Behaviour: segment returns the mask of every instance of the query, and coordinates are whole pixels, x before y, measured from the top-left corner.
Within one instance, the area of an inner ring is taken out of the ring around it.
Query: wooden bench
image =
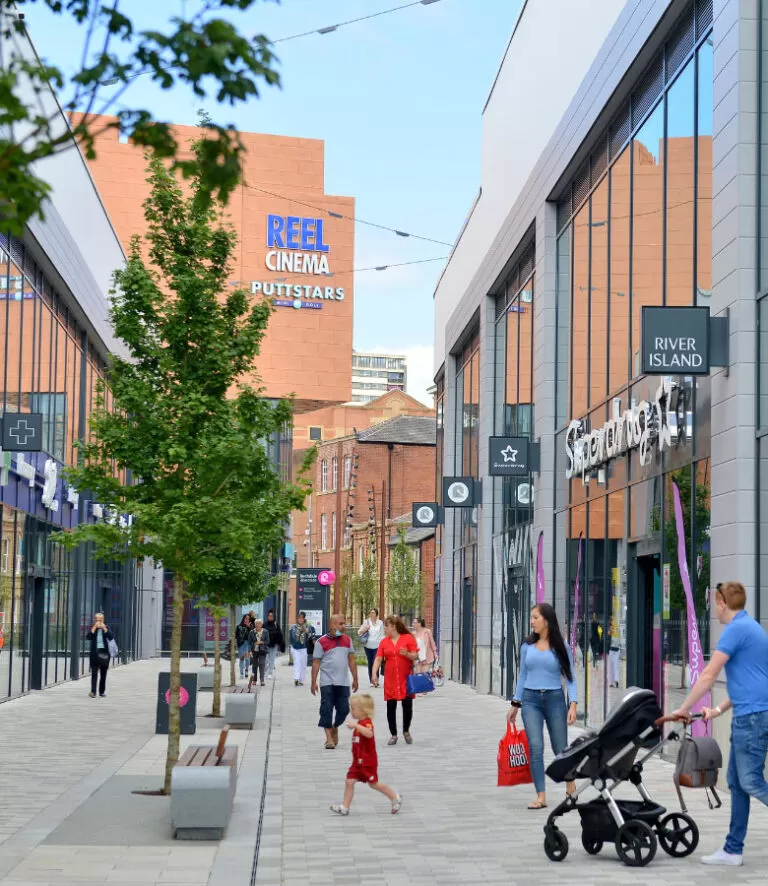
[[[236,789],[237,775],[237,747],[225,745],[229,729],[225,727],[222,731],[217,746],[191,746],[182,755],[173,768],[171,782],[171,819],[174,838],[179,839],[204,840],[217,840],[222,839],[230,818]]]
[[[252,729],[255,724],[257,695],[250,693],[249,688],[243,687],[235,687],[232,692],[225,694],[225,721],[228,726]]]

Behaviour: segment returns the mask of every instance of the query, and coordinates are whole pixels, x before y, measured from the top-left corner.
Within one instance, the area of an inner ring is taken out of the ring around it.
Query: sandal
[[[325,745],[325,749],[335,749],[336,745],[331,741],[326,741]]]
[[[547,808],[546,802],[542,802],[537,800],[527,805],[528,810],[538,810]]]

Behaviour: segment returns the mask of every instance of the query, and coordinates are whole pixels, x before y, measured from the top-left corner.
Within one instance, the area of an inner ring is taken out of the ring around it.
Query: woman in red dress
[[[384,620],[385,636],[380,645],[372,668],[373,686],[378,688],[378,676],[382,661],[386,664],[386,677],[384,687],[384,697],[387,704],[387,716],[391,737],[388,744],[393,746],[398,741],[396,713],[398,700],[402,703],[403,715],[403,736],[406,744],[412,744],[410,729],[413,712],[413,695],[407,695],[407,678],[413,671],[413,666],[418,657],[418,648],[416,640],[408,630],[402,619],[396,616],[389,616]]]

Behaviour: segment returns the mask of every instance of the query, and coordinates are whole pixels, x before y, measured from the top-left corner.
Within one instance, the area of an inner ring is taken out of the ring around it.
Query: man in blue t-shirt
[[[687,717],[695,704],[710,690],[721,670],[725,668],[728,697],[715,708],[704,708],[706,719],[718,717],[728,709],[733,708],[730,755],[727,780],[731,795],[731,814],[729,831],[723,848],[701,860],[707,865],[740,866],[743,862],[743,848],[747,830],[751,796],[768,805],[768,784],[763,776],[768,752],[768,637],[760,624],[745,612],[746,592],[742,584],[734,581],[717,585],[715,603],[718,619],[725,627],[710,661],[681,707],[673,716]]]

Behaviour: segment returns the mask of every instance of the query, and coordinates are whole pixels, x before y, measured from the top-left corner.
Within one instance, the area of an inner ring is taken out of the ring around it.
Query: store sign
[[[447,477],[443,479],[443,507],[452,508],[473,508],[477,503],[475,500],[475,480],[471,477]]]
[[[36,472],[34,464],[27,463],[23,454],[17,454],[16,471],[20,477],[27,480],[30,488],[35,488]]]
[[[512,477],[525,475],[531,472],[529,439],[522,437],[489,437],[489,475],[494,476]]]
[[[38,452],[42,450],[42,443],[43,417],[42,413],[6,413],[2,420],[2,449],[6,451],[27,452]]]
[[[641,466],[651,463],[653,445],[657,446],[659,452],[672,446],[672,433],[669,407],[673,384],[669,378],[665,378],[657,389],[654,404],[644,401],[631,404],[630,408],[622,412],[615,400],[615,417],[590,433],[585,431],[585,421],[575,420],[570,422],[565,437],[566,459],[566,478],[582,475],[582,481],[593,471],[613,459],[626,454],[634,449],[638,449]]]
[[[436,527],[439,522],[439,508],[436,502],[414,502],[412,505],[412,526],[415,528],[427,528]]]
[[[705,375],[710,373],[710,313],[708,307],[656,307],[644,306],[642,310],[642,373],[655,375],[670,374]]]
[[[44,470],[44,484],[42,494],[42,502],[45,508],[54,511],[58,511],[59,507],[59,503],[56,499],[56,490],[58,478],[58,465],[54,459],[48,458],[45,463]]]
[[[267,216],[267,244],[268,250],[265,263],[268,269],[274,272],[290,272],[299,274],[326,275],[330,274],[327,255],[331,250],[324,240],[324,220],[320,218],[306,218],[294,216],[282,216],[271,214]]]
[[[279,283],[272,281],[251,281],[251,292],[255,295],[262,295],[273,298],[273,304],[295,307],[310,307],[321,308],[324,300],[344,301],[344,288],[326,287],[285,283]],[[314,301],[306,301],[310,298]]]

